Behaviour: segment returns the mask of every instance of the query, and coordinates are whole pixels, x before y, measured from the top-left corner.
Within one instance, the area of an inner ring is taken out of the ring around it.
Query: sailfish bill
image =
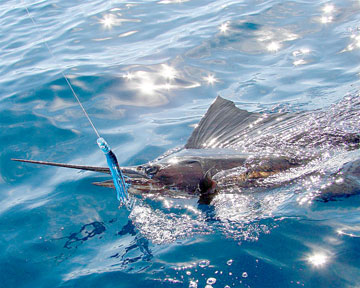
[[[106,167],[99,167],[91,166],[77,165],[60,163],[41,161],[29,160],[12,158],[11,160],[14,161],[43,165],[56,166],[60,167],[76,169],[85,170],[103,173],[110,174],[110,169]]]

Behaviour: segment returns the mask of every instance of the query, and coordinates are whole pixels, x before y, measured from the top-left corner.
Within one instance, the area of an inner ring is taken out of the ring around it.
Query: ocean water
[[[88,165],[106,166],[106,160],[96,144],[96,137],[60,72],[66,74],[98,130],[115,152],[121,165],[137,165],[154,159],[170,149],[178,148],[185,144],[193,129],[217,95],[233,101],[242,109],[264,113],[281,112],[318,113],[322,116],[300,124],[312,141],[322,132],[359,134],[360,4],[358,0],[327,1],[233,0],[205,1],[201,0],[87,1],[45,1],[9,0],[0,2],[0,197],[0,287],[307,287],[360,287],[360,199],[358,185],[351,197],[339,197],[330,201],[320,201],[315,197],[327,184],[342,181],[341,167],[347,163],[359,164],[360,150],[341,146],[321,146],[318,162],[306,166],[288,181],[273,180],[280,184],[257,195],[250,193],[220,194],[211,206],[198,205],[197,198],[139,197],[131,213],[118,204],[114,191],[90,184],[109,178],[95,173],[13,162],[11,157]],[[264,143],[270,148],[287,139],[292,130],[285,130],[271,141],[247,138],[247,149],[254,143]],[[312,153],[318,148],[303,144],[300,154]],[[359,184],[359,172],[351,180]]]

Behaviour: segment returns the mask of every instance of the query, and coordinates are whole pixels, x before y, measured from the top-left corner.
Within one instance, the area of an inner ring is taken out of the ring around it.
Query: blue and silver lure
[[[120,169],[117,159],[115,155],[111,150],[109,146],[105,140],[101,137],[97,139],[97,143],[100,149],[102,150],[106,157],[107,161],[113,180],[115,188],[117,192],[117,199],[122,203],[128,208],[130,208],[131,204],[128,193],[127,189],[129,185],[125,182],[124,177]]]

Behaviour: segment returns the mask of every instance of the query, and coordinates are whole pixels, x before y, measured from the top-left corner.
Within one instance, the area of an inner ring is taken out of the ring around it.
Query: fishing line
[[[79,98],[75,92],[68,78],[60,68],[60,71],[62,75],[70,89],[73,95],[77,101],[85,115],[93,129],[96,134],[98,138],[102,138],[101,137],[94,125],[88,114],[82,104]],[[34,19],[31,15],[27,7],[25,6],[26,11],[33,24],[39,35],[42,35]],[[55,63],[56,64],[58,65],[56,60],[57,60],[52,51],[48,45],[46,41],[47,40],[42,39],[42,41],[45,46],[46,47]]]
[[[99,147],[103,152],[105,154],[110,171],[111,175],[113,179],[114,186],[117,193],[117,199],[124,204],[129,211],[131,209],[134,203],[129,197],[127,189],[128,189],[129,184],[126,183],[124,177],[122,173],[115,155],[110,148],[106,141],[100,135],[94,125],[88,114],[82,104],[79,98],[73,88],[69,79],[62,70],[61,66],[60,69],[61,74],[65,80],[71,91],[81,108],[89,122],[97,136],[97,143]],[[43,43],[49,52],[55,64],[59,65],[52,51],[44,38],[36,23],[34,19],[31,15],[29,10],[22,0],[23,3],[27,13],[39,35],[41,36]]]

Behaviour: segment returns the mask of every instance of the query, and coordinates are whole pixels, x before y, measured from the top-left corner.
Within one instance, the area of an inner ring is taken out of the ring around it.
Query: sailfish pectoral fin
[[[29,160],[21,159],[17,159],[13,158],[10,160],[15,161],[29,163],[36,164],[45,165],[62,167],[67,168],[77,169],[91,171],[97,172],[110,174],[110,169],[106,167],[87,166],[79,165],[68,164],[51,162],[41,161]]]
[[[212,178],[210,174],[210,169],[208,170],[204,176],[204,178],[200,181],[199,185],[200,195],[198,202],[198,204],[202,204],[209,205],[218,192],[217,188],[217,184]]]

